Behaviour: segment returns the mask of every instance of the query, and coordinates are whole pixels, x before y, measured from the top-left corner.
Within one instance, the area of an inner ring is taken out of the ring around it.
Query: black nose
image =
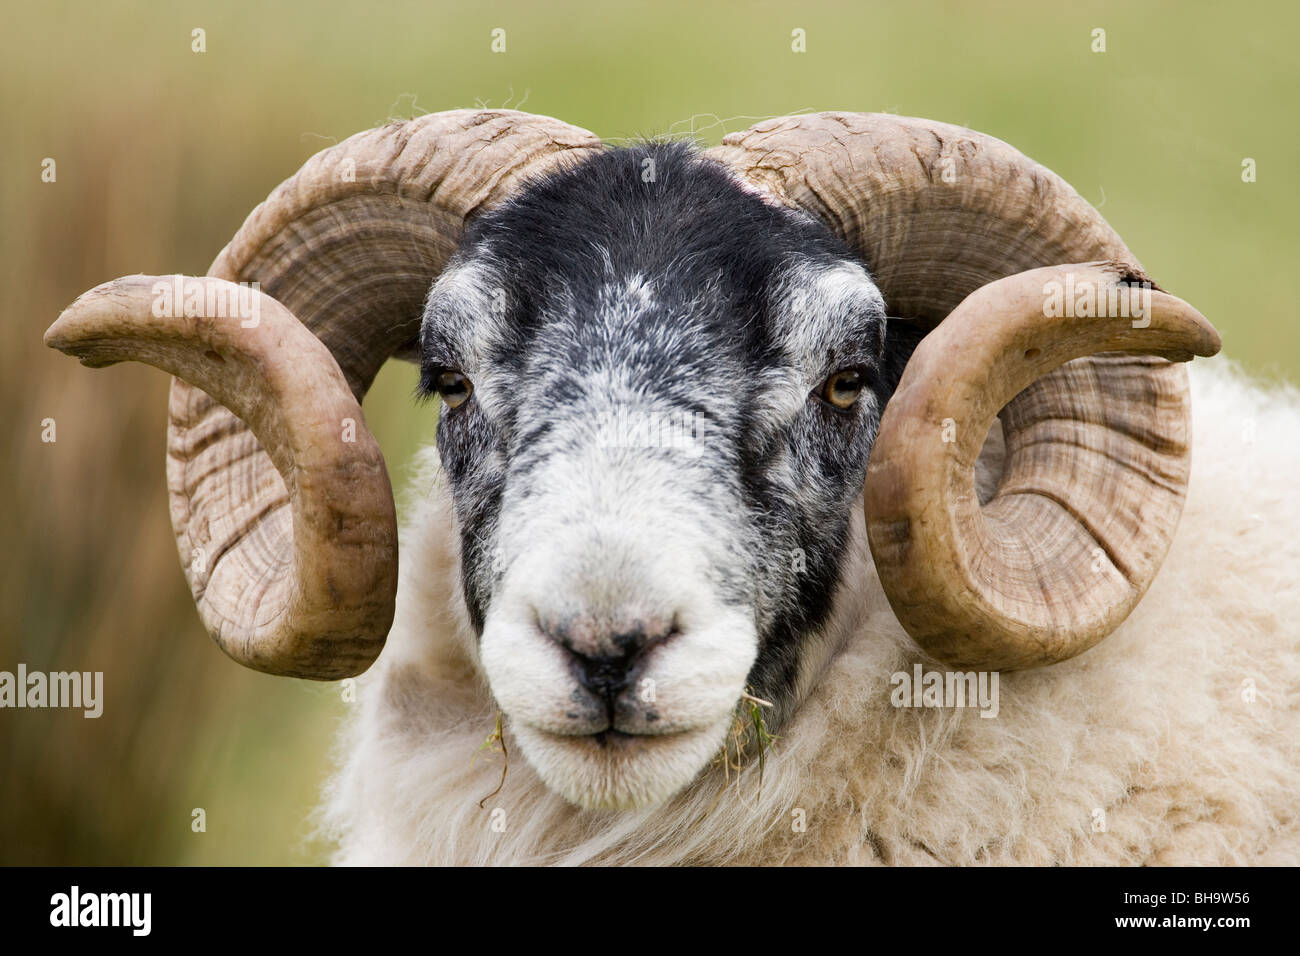
[[[579,682],[583,687],[598,697],[605,699],[612,699],[626,689],[630,683],[634,663],[639,654],[635,652],[609,656],[586,656],[570,650],[576,665],[576,671]]]
[[[635,678],[639,663],[650,649],[667,639],[675,630],[672,624],[639,624],[625,629],[615,630],[595,626],[590,622],[572,622],[568,624],[544,628],[548,636],[566,650],[570,656],[577,679],[582,687],[599,698],[612,700],[629,687]]]

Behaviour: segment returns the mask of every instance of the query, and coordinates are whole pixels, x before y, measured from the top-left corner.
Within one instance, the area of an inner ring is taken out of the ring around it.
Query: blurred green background
[[[1223,331],[1226,353],[1264,377],[1300,378],[1300,325],[1287,278],[1298,260],[1297,3],[930,3],[383,3],[7,3],[0,41],[0,223],[5,313],[0,332],[4,464],[0,471],[0,669],[104,671],[104,717],[87,721],[79,711],[0,710],[0,863],[285,863],[323,860],[304,823],[329,766],[331,741],[344,708],[338,685],[271,679],[229,662],[203,634],[181,575],[170,530],[163,472],[166,375],[134,365],[93,373],[41,346],[41,332],[78,293],[123,273],[202,273],[251,208],[316,150],[384,120],[461,106],[513,106],[558,116],[612,140],[669,133],[710,144],[764,116],[823,109],[900,112],[964,124],[1003,138],[1056,170],[1099,206],[1161,284],[1195,304]],[[432,437],[433,411],[412,408],[413,368],[389,365],[365,405],[400,489],[412,449]],[[41,442],[43,418],[56,419],[57,442]],[[191,832],[194,807],[206,809],[207,832]],[[193,28],[206,30],[206,53],[191,52]],[[506,30],[506,52],[489,49],[495,27]],[[806,30],[806,53],[791,51],[793,29]],[[1257,182],[1242,182],[1244,158],[1257,161]],[[40,180],[45,157],[56,160],[56,182]],[[1106,52],[1092,53],[1095,28],[1105,29]]]

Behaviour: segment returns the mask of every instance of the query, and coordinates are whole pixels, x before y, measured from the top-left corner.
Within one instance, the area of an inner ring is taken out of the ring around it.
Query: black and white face
[[[430,293],[422,330],[422,389],[447,400],[437,429],[440,455],[451,481],[461,534],[464,593],[488,682],[529,762],[552,789],[583,807],[632,808],[661,803],[691,781],[722,745],[743,691],[791,706],[803,643],[824,623],[840,580],[837,571],[857,509],[868,453],[901,364],[887,353],[885,303],[866,272],[820,224],[747,193],[720,168],[680,145],[648,145],[608,152],[538,184],[472,223],[460,249]]]

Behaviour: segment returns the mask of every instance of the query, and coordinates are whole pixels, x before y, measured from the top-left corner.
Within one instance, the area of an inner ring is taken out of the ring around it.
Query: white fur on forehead
[[[623,314],[630,318],[641,312],[654,306],[654,283],[639,271],[620,281],[607,282],[602,288],[600,303],[601,311],[610,321],[619,315]]]

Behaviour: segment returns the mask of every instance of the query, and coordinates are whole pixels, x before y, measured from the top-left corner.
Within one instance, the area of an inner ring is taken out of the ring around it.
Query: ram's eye
[[[449,408],[455,408],[463,404],[471,395],[473,388],[471,381],[461,373],[456,371],[446,371],[438,375],[435,384],[437,392]]]
[[[857,369],[845,369],[832,374],[824,383],[821,389],[821,396],[825,401],[838,408],[846,409],[854,403],[866,385],[866,379],[862,371]]]

